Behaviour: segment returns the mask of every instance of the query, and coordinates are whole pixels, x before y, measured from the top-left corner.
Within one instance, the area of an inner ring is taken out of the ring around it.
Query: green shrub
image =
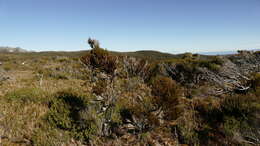
[[[225,98],[221,102],[221,107],[223,114],[227,115],[228,116],[232,116],[239,119],[244,120],[248,120],[249,118],[254,116],[254,114],[257,110],[256,104],[257,102],[259,103],[258,99],[254,96],[253,95],[241,96],[237,95],[235,96],[229,96]]]
[[[210,61],[202,60],[204,61],[200,61],[199,64],[200,67],[205,67],[209,69],[210,70],[214,71],[218,71],[220,69],[220,65],[215,63],[211,61]]]
[[[225,117],[224,121],[224,125],[223,126],[225,135],[229,136],[233,136],[235,132],[239,132],[240,130],[240,121],[237,120],[233,117]]]
[[[209,69],[210,70],[214,71],[218,71],[223,64],[224,63],[224,59],[223,61],[220,57],[217,56],[215,56],[211,58],[206,60],[196,60],[198,61],[194,62],[198,64],[198,66],[203,67],[205,67]]]
[[[97,133],[98,129],[98,118],[96,114],[96,111],[91,109],[87,99],[86,97],[78,94],[71,91],[61,91],[63,92],[58,92],[55,97],[50,103],[50,110],[48,114],[47,115],[46,120],[54,127],[70,132],[71,135],[77,139],[87,142]]]
[[[258,115],[260,110],[259,98],[253,94],[242,95],[237,95],[227,96],[222,99],[210,99],[210,98],[198,100],[193,100],[194,104],[194,109],[196,113],[196,117],[199,119],[198,122],[202,126],[198,129],[194,129],[196,130],[200,140],[200,143],[208,145],[213,142],[214,143],[218,143],[222,145],[225,144],[225,141],[231,144],[237,144],[238,142],[232,138],[235,134],[239,133],[242,137],[246,137],[248,134],[248,130],[251,135],[257,135],[257,130],[251,130],[254,129],[259,128],[259,126],[256,126],[259,121]],[[216,138],[221,136],[222,141],[220,141]]]
[[[257,74],[254,74],[251,80],[251,85],[252,87],[255,91],[260,88],[260,73],[255,73]]]
[[[193,56],[193,54],[189,52],[185,53],[184,53],[182,58],[185,59],[191,59]]]
[[[198,135],[199,137],[198,129],[199,129],[198,127],[200,123],[198,121],[196,115],[196,110],[195,112],[193,108],[192,110],[192,105],[187,104],[189,103],[184,103],[184,105],[179,104],[178,106],[182,109],[181,114],[178,115],[176,125],[173,125],[172,127],[172,131],[174,134],[178,134],[178,138],[181,143],[186,144],[195,145],[197,144],[199,140]]]
[[[219,70],[223,64],[224,62],[224,60],[217,56],[212,57],[207,59],[200,59],[197,57],[186,57],[179,61],[179,64],[181,64],[185,66],[187,70],[195,70],[199,67],[205,67],[209,69],[210,70],[215,71],[219,71]]]
[[[3,67],[5,71],[10,71],[11,70],[11,66],[4,65],[6,66]]]

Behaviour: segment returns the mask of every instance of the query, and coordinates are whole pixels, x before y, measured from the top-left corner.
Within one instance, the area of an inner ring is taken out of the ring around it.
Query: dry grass
[[[235,145],[240,144],[237,139],[245,141],[245,135],[257,140],[260,105],[259,101],[259,76],[255,75],[252,79],[252,91],[248,94],[241,96],[226,96],[221,99],[208,97],[201,98],[197,92],[203,92],[204,88],[210,88],[205,85],[197,89],[185,89],[191,98],[185,98],[181,85],[168,77],[152,74],[148,84],[138,73],[131,76],[117,76],[113,78],[107,74],[113,74],[116,69],[120,70],[123,65],[115,62],[118,58],[111,56],[110,52],[99,50],[100,52],[92,52],[92,57],[83,65],[79,59],[79,54],[53,53],[0,54],[0,61],[4,64],[0,67],[5,70],[4,74],[11,78],[0,84],[0,136],[3,136],[1,145],[81,145],[85,143],[96,145],[155,145],[159,144],[168,145],[188,144],[193,145]],[[203,61],[198,60],[201,56],[189,54],[185,54],[169,61],[182,65],[190,76],[197,67],[204,67],[215,70],[224,62],[218,58],[207,58]],[[107,119],[110,134],[102,135],[103,130],[98,123]],[[137,65],[136,73],[141,71],[146,61]],[[121,128],[129,124],[129,120],[133,124],[134,130]],[[106,105],[108,110],[99,113],[101,105]],[[98,78],[102,70],[107,78],[103,79]],[[79,115],[84,123],[80,123],[75,115]],[[96,101],[98,95],[106,100]],[[96,68],[90,71],[85,65]],[[124,129],[123,133],[115,130]]]

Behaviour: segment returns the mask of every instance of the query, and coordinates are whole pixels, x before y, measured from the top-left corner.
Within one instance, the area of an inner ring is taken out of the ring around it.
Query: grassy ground
[[[144,59],[147,52],[135,53],[113,53],[99,50],[99,54],[94,52],[87,55],[85,64],[79,59],[85,52],[76,52],[72,53],[62,52],[24,53],[0,53],[0,68],[1,74],[9,78],[0,82],[0,144],[8,146],[13,145],[99,145],[177,145],[181,144],[192,145],[247,145],[259,143],[259,113],[260,105],[259,101],[260,77],[258,73],[252,79],[252,88],[248,94],[227,96],[221,98],[207,97],[202,98],[185,95],[186,89],[193,96],[199,89],[190,89],[183,86],[169,77],[156,74],[158,70],[154,70],[149,81],[145,81],[140,74],[145,66],[146,62],[140,63],[125,72],[124,64],[116,62],[115,55],[125,55],[138,57]],[[200,67],[204,67],[215,71],[222,66],[221,58],[194,55],[187,53],[180,55],[160,54],[156,57],[148,58],[153,63],[165,61],[165,63],[178,63],[188,70],[194,70]],[[111,75],[116,69],[117,73],[115,77]],[[104,127],[104,120],[106,121],[108,128]],[[157,52],[148,52],[154,56]],[[151,69],[152,64],[146,69]],[[210,87],[204,86],[205,90]],[[96,97],[103,98],[102,101]]]
[[[68,89],[81,92],[88,92],[88,86],[82,86],[86,81],[87,74],[86,74],[83,66],[78,59],[79,54],[63,53],[36,53],[4,54],[0,53],[0,62],[2,62],[1,68],[5,71],[4,75],[9,77],[9,79],[3,82],[0,86],[0,133],[2,145],[28,145],[32,144],[39,145],[59,145],[62,143],[73,143],[68,139],[64,140],[66,137],[64,132],[57,130],[53,130],[48,125],[43,124],[44,116],[48,110],[48,106],[47,102],[51,99],[56,92]]]

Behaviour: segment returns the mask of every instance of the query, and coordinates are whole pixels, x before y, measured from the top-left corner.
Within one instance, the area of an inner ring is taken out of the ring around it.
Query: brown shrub
[[[110,54],[108,51],[101,48],[95,48],[91,50],[90,53],[89,53],[81,58],[82,62],[87,65],[89,65],[95,68],[97,68],[101,70],[107,72],[105,73],[113,74],[117,66],[117,57]]]
[[[166,119],[175,119],[177,116],[177,111],[178,97],[180,97],[181,93],[181,89],[180,88],[176,83],[175,81],[170,78],[161,76],[157,76],[152,82],[152,93],[155,97],[154,99],[154,103],[159,107],[163,107],[161,108],[165,111],[165,115]]]
[[[260,89],[260,73],[255,73],[257,74],[254,74],[251,81],[251,85],[254,90],[257,91],[257,89]]]
[[[106,91],[107,83],[108,82],[104,81],[100,80],[102,81],[98,81],[94,87],[92,88],[92,92],[97,95],[100,95]]]

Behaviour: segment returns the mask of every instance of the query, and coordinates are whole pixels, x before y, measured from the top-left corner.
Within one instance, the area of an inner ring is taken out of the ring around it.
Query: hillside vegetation
[[[203,146],[214,145],[235,145],[260,145],[260,52],[254,52],[240,51],[237,55],[217,56],[207,56],[189,53],[174,55],[151,51],[132,52],[128,53],[110,52],[100,47],[98,41],[89,39],[91,50],[78,52],[0,53],[0,144],[5,145],[113,145],[164,145],[168,146],[177,145],[199,145]]]

